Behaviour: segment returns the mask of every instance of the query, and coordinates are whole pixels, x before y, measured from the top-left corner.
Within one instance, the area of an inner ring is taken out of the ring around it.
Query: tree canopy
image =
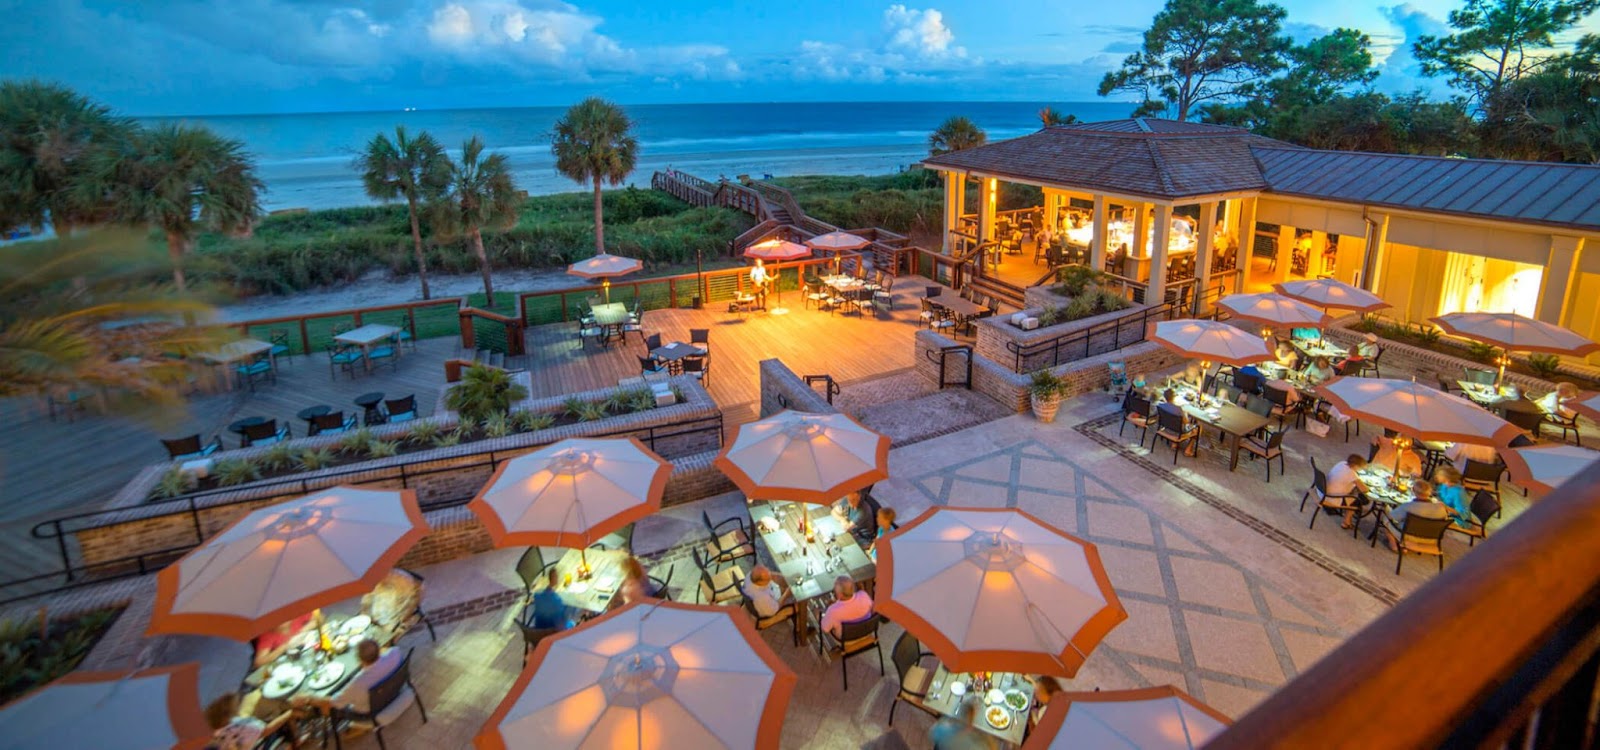
[[[984,145],[987,141],[987,133],[966,116],[951,116],[942,123],[930,134],[928,139],[930,155],[934,156]]]
[[[406,203],[422,297],[429,300],[431,296],[426,270],[426,261],[421,237],[420,214],[443,194],[450,180],[450,164],[442,146],[425,130],[412,138],[403,126],[397,126],[392,140],[384,133],[376,133],[353,163],[354,168],[360,173],[364,189],[371,198],[386,202],[404,199]]]
[[[623,183],[636,167],[639,147],[631,119],[620,106],[599,97],[590,97],[571,107],[557,123],[551,136],[551,148],[558,172],[579,183],[592,185],[594,205],[596,254],[605,253],[603,212],[602,181],[615,186]]]
[[[1445,77],[1487,120],[1499,118],[1497,97],[1505,87],[1545,67],[1558,58],[1549,52],[1555,47],[1555,35],[1571,29],[1600,6],[1600,0],[1466,0],[1464,7],[1449,13],[1448,24],[1455,32],[1441,36],[1423,36],[1415,42],[1413,49],[1425,75]]]

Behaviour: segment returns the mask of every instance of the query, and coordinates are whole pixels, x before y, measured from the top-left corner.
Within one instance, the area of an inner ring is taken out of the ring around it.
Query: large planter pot
[[[1060,395],[1041,396],[1037,394],[1030,394],[1031,409],[1035,417],[1042,423],[1053,423],[1059,410],[1061,399]]]

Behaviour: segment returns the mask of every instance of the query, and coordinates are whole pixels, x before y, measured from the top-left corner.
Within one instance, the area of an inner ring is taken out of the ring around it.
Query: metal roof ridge
[[[1339,156],[1343,155],[1440,161],[1455,163],[1464,163],[1515,166],[1560,167],[1581,170],[1594,167],[1597,165],[1575,163],[1470,157],[1441,156],[1426,154],[1410,154],[1334,149],[1321,149],[1302,146],[1263,137],[1269,143],[1249,145],[1253,149],[1265,149],[1281,151],[1309,151]]]

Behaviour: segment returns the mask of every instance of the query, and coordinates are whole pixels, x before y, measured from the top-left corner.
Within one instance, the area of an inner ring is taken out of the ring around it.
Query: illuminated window
[[[1513,312],[1532,317],[1535,313],[1544,268],[1535,265],[1460,253],[1448,252],[1445,277],[1439,303],[1439,315],[1454,312]]]

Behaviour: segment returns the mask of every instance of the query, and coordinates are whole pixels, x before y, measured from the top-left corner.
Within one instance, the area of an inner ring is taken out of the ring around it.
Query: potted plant
[[[527,397],[527,390],[513,380],[511,373],[500,369],[473,364],[464,371],[461,382],[449,390],[446,399],[446,407],[458,413],[463,424],[478,423],[493,415],[509,413],[513,404]]]
[[[1059,409],[1061,397],[1065,389],[1066,383],[1047,369],[1034,372],[1029,388],[1030,401],[1033,414],[1041,422],[1050,424],[1054,421]]]

